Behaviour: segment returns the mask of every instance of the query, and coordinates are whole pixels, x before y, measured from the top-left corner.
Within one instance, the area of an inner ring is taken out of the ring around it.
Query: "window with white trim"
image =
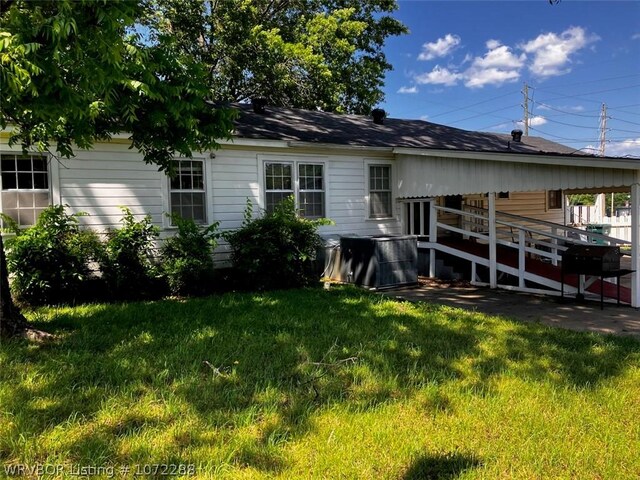
[[[0,168],[2,183],[1,199],[2,203],[2,212],[22,226],[33,226],[41,212],[50,205],[50,196],[48,166],[47,157],[36,154],[25,155],[19,154],[2,154],[0,158]]]
[[[369,218],[374,219],[381,219],[393,217],[392,204],[391,165],[369,164]]]
[[[204,165],[204,161],[196,159],[177,160],[176,175],[170,179],[170,201],[169,209],[172,214],[177,214],[185,219],[191,219],[197,223],[206,223],[206,199]]]
[[[265,208],[267,212],[272,212],[276,205],[286,198],[292,195],[296,198],[296,205],[300,216],[307,218],[321,218],[325,216],[325,194],[324,165],[320,163],[294,162],[265,162],[264,166],[265,184]]]

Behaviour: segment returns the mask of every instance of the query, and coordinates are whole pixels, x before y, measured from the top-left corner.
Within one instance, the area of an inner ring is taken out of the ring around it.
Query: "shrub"
[[[316,230],[319,225],[328,223],[327,219],[311,220],[300,218],[296,214],[294,197],[289,197],[281,202],[273,211],[260,218],[252,219],[250,202],[245,213],[245,220],[241,228],[225,235],[232,248],[232,261],[241,286],[260,290],[306,286],[317,280],[315,260],[318,250],[322,245],[322,241]]]
[[[159,234],[159,228],[153,225],[149,215],[138,221],[129,209],[121,206],[123,212],[122,227],[108,233],[104,257],[101,263],[102,272],[111,294],[117,299],[127,300],[140,298],[159,297],[164,293],[162,286],[158,280],[157,269],[154,261],[155,257],[154,240]]]
[[[8,268],[12,275],[12,291],[18,301],[34,305],[73,303],[82,295],[83,288],[91,276],[91,262],[98,261],[102,254],[102,246],[94,231],[81,229],[77,218],[83,214],[66,214],[64,205],[53,205],[43,211],[34,226],[22,231],[14,225],[15,238],[7,242],[7,256]]]
[[[167,281],[170,292],[175,295],[200,295],[208,293],[212,290],[213,278],[213,265],[212,254],[217,244],[218,233],[217,235],[218,222],[203,228],[190,219],[184,219],[175,214],[171,216],[172,222],[178,230],[176,235],[166,240],[162,248],[163,262],[162,269]]]

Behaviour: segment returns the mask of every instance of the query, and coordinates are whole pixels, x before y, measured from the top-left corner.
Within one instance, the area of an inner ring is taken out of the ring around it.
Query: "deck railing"
[[[572,244],[599,244],[619,246],[629,243],[625,240],[532,218],[496,211],[494,220],[495,230],[492,235],[489,209],[467,206],[460,209],[437,206],[433,200],[421,199],[413,199],[405,204],[405,233],[418,235],[419,245],[430,249],[430,276],[435,277],[435,250],[458,256],[471,262],[472,283],[481,283],[477,275],[477,265],[487,266],[493,273],[489,284],[496,287],[499,282],[497,272],[503,272],[518,278],[518,290],[541,292],[541,289],[527,288],[527,281],[531,281],[559,291],[561,283],[527,272],[527,258],[533,258],[557,266],[563,253]],[[489,246],[489,259],[456,250],[438,241],[451,233],[467,240],[472,239],[476,242]],[[497,245],[517,251],[518,261],[516,267],[501,263],[496,254]],[[582,277],[582,290],[590,285]],[[447,217],[449,222],[442,221]]]

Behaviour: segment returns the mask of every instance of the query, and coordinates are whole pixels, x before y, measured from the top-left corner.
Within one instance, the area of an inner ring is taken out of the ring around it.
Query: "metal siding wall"
[[[635,170],[547,165],[520,163],[403,155],[398,155],[399,188],[398,193],[400,198],[404,198],[506,191],[528,191],[628,186],[635,182],[636,175]]]

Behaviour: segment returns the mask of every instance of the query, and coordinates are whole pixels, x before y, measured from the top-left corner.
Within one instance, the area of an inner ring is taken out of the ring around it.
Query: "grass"
[[[60,336],[55,344],[38,346],[21,341],[4,342],[0,347],[0,464],[62,466],[48,478],[73,478],[73,467],[113,467],[117,478],[133,478],[136,468],[149,474],[151,464],[193,464],[195,478],[317,478],[466,479],[524,478],[637,479],[640,475],[640,343],[632,339],[566,331],[438,306],[393,301],[347,287],[254,294],[230,294],[203,299],[38,310],[29,315],[35,324]],[[92,478],[107,478],[109,471],[104,470]],[[123,465],[132,469],[121,477]]]

